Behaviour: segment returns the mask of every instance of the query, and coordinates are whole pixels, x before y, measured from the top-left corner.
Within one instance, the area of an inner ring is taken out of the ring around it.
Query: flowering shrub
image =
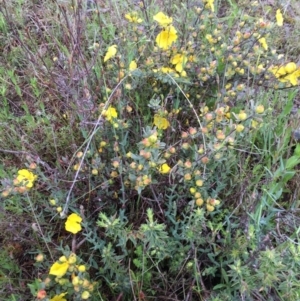
[[[50,268],[49,274],[50,276],[45,278],[44,281],[38,284],[39,289],[36,295],[38,300],[44,300],[48,297],[50,301],[60,301],[69,300],[74,294],[76,299],[77,300],[85,300],[89,299],[96,286],[95,282],[92,283],[89,279],[86,266],[80,263],[80,259],[73,252],[67,257],[62,255]],[[57,287],[59,291],[66,291],[55,295],[51,297],[47,296],[47,292],[53,286]],[[56,277],[52,280],[52,276]]]
[[[182,2],[181,9],[159,10],[140,2],[141,11],[123,11],[117,27],[112,17],[110,27],[103,21],[97,5],[92,10],[87,3],[87,12],[79,5],[60,11],[65,19],[59,37],[50,39],[46,30],[40,32],[45,41],[54,41],[43,59],[40,74],[41,87],[59,91],[49,99],[61,104],[61,108],[52,107],[55,128],[51,128],[50,137],[69,129],[63,148],[55,138],[54,160],[47,163],[36,156],[30,157],[28,169],[21,169],[13,181],[4,179],[2,192],[7,208],[12,208],[20,198],[29,204],[26,208],[34,219],[32,229],[41,241],[41,250],[30,250],[38,253],[35,264],[37,280],[29,286],[36,300],[53,301],[80,300],[138,300],[171,298],[178,300],[213,300],[266,299],[270,293],[288,295],[289,270],[297,270],[289,261],[291,253],[296,259],[297,251],[291,246],[286,250],[279,239],[267,239],[275,226],[275,206],[289,182],[296,174],[295,168],[299,162],[299,149],[288,159],[282,158],[288,146],[291,133],[282,124],[289,124],[286,117],[291,111],[294,94],[288,94],[286,106],[274,103],[279,90],[299,86],[300,67],[274,48],[271,32],[282,29],[285,23],[280,9],[276,9],[271,19],[261,18],[255,3],[242,14],[233,16],[229,10],[220,11],[220,1],[204,0],[194,7],[186,7]],[[262,246],[262,242],[270,243],[270,250]],[[271,262],[271,271],[267,271],[267,261]],[[263,208],[271,208],[269,217]],[[285,136],[281,146],[278,138]],[[265,90],[275,93],[270,96]]]

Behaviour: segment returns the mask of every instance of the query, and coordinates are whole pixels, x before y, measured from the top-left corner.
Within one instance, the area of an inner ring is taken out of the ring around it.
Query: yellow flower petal
[[[108,47],[108,49],[106,53],[104,58],[104,62],[105,62],[110,59],[114,57],[116,55],[117,51],[117,46],[115,45],[111,45],[113,46]]]
[[[33,186],[33,184],[37,177],[37,175],[35,175],[30,171],[26,169],[23,169],[18,171],[18,176],[16,177],[17,181],[15,181],[19,184],[23,184],[22,183],[28,188],[32,188]]]
[[[80,222],[81,224],[82,218],[80,216],[75,213],[71,213],[73,214],[69,215],[65,224],[65,227],[66,231],[70,232],[74,234],[78,233],[82,228]]]
[[[284,68],[286,72],[287,73],[291,73],[295,71],[296,71],[297,67],[297,65],[293,62],[289,62],[291,63],[287,63]]]
[[[62,294],[54,296],[54,297],[49,300],[51,301],[68,301],[63,297],[68,293],[62,293]]]
[[[184,70],[179,74],[183,77],[187,77],[187,74],[185,70]]]
[[[180,73],[183,71],[184,65],[185,65],[187,61],[187,57],[183,54],[177,53],[179,54],[174,55],[171,59],[171,63],[174,65],[176,65],[175,68],[176,71]]]
[[[275,67],[270,67],[268,70],[277,78],[282,77],[280,76],[286,75],[286,71],[284,66],[279,67],[277,66],[273,66]]]
[[[162,117],[158,114],[156,114],[155,113],[154,118],[153,124],[159,129],[163,129],[163,130],[167,129],[170,125],[168,120],[166,118]]]
[[[51,267],[49,273],[51,275],[57,276],[59,278],[63,277],[66,273],[69,267],[69,263],[68,262],[58,263],[60,262],[55,262]]]
[[[161,165],[159,169],[159,172],[162,174],[167,174],[169,173],[171,169],[168,165],[169,164],[165,163]]]
[[[168,17],[168,16],[161,12],[157,13],[153,18],[154,20],[158,22],[160,26],[165,27],[171,24],[173,20],[172,17]]]
[[[268,46],[265,38],[264,37],[259,39],[258,40],[263,48],[266,50],[268,50]]]
[[[104,115],[107,121],[112,121],[112,119],[114,119],[118,117],[118,114],[115,108],[111,106],[109,106],[108,109],[103,111],[103,115]]]
[[[283,26],[283,17],[280,9],[279,8],[276,12],[276,18],[277,24],[279,27]]]
[[[172,44],[174,42],[177,40],[177,32],[174,26],[170,25],[164,29],[158,34],[156,38],[156,42],[159,48],[162,48],[163,50],[167,50]]]
[[[294,86],[298,85],[298,79],[300,76],[300,70],[294,72],[290,74],[289,74],[283,78],[286,79],[284,80],[288,81]]]
[[[134,23],[141,23],[143,21],[140,17],[139,19],[137,12],[131,12],[133,13],[129,13],[125,14],[125,17],[129,22]]]
[[[207,7],[213,12],[214,12],[214,0],[205,0],[206,6]]]

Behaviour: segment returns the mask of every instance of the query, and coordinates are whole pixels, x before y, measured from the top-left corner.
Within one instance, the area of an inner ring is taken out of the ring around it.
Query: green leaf
[[[286,183],[294,177],[296,173],[296,171],[290,171],[286,172],[286,174],[284,174],[282,181],[284,183]]]
[[[296,147],[294,151],[294,156],[300,157],[300,143],[297,143]]]
[[[293,169],[296,165],[300,163],[300,158],[297,156],[293,156],[289,158],[286,162],[285,168],[288,170],[291,169]]]

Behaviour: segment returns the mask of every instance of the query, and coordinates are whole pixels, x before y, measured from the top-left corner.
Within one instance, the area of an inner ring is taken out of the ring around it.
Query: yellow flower
[[[55,262],[51,267],[49,273],[51,275],[57,276],[59,278],[63,277],[66,273],[69,267],[69,263],[67,262],[59,263],[61,262]]]
[[[161,72],[165,74],[170,74],[175,77],[179,77],[179,76],[174,69],[173,69],[169,67],[162,67],[159,69],[153,69],[153,73],[154,72],[156,73],[160,71]]]
[[[263,37],[261,38],[258,39],[258,40],[263,48],[266,50],[268,50],[268,46],[265,38]]]
[[[160,69],[162,73],[168,74],[169,73],[176,73],[174,69],[167,67],[161,67],[161,69]]]
[[[213,12],[214,12],[214,0],[205,0],[206,6],[207,7]]]
[[[103,111],[103,115],[104,115],[107,121],[113,121],[111,120],[118,117],[118,116],[117,112],[115,108],[111,106],[109,106],[108,109]]]
[[[32,188],[33,186],[33,184],[37,177],[37,175],[35,175],[30,171],[26,169],[23,169],[18,171],[18,175],[16,179],[16,184],[23,184],[27,187],[25,188]]]
[[[154,118],[153,124],[159,129],[163,129],[163,130],[167,129],[170,125],[168,120],[166,118],[162,117],[158,114],[156,114],[155,113]]]
[[[276,18],[277,24],[279,27],[283,26],[283,17],[280,9],[279,8],[276,12]]]
[[[135,71],[133,70],[137,69],[137,64],[134,60],[130,62],[129,67],[129,71]]]
[[[105,62],[110,59],[114,57],[116,55],[117,51],[117,46],[115,45],[111,45],[113,46],[108,47],[108,49],[106,53],[104,58],[104,62]]]
[[[62,293],[62,294],[54,296],[54,297],[49,300],[51,301],[68,301],[63,297],[68,293]]]
[[[164,14],[165,13],[160,12],[156,14],[153,18],[154,20],[158,22],[160,26],[165,27],[171,24],[173,20],[172,17],[169,17]]]
[[[298,79],[300,76],[300,70],[294,62],[290,62],[283,66],[277,66],[269,68],[269,71],[281,82],[289,82],[294,86],[296,86],[298,83]]]
[[[70,232],[74,234],[78,233],[82,228],[80,222],[81,224],[82,218],[80,216],[75,213],[71,213],[73,214],[69,215],[65,224],[65,229],[69,232]]]
[[[183,54],[177,53],[179,54],[176,54],[172,57],[170,62],[174,65],[175,65],[175,70],[180,73],[183,72],[184,65],[185,65],[187,61],[187,57]]]
[[[205,37],[211,45],[212,44],[213,44],[217,42],[217,40],[213,38],[211,34],[207,34]]]
[[[279,67],[277,66],[273,67],[270,67],[269,70],[276,78],[278,78],[282,76],[286,75],[286,71],[284,66]]]
[[[174,42],[177,40],[177,32],[174,26],[170,25],[162,30],[157,36],[156,38],[156,42],[159,48],[162,48],[163,50],[167,50],[172,44]]]
[[[159,172],[162,174],[167,174],[169,173],[171,169],[168,165],[169,164],[165,163],[161,165],[159,169]]]
[[[130,12],[132,13],[125,14],[125,17],[129,22],[134,23],[141,23],[143,20],[142,19],[138,17],[137,12]]]

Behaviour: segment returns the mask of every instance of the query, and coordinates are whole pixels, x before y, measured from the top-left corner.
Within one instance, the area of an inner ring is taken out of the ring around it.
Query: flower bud
[[[196,186],[201,187],[203,186],[203,180],[199,179],[196,181]]]
[[[209,162],[209,158],[206,156],[202,158],[201,161],[203,164],[207,164]]]
[[[184,175],[184,180],[189,181],[190,181],[192,177],[191,174],[188,173]]]
[[[190,188],[190,192],[193,196],[196,192],[196,189],[193,187]]]
[[[37,262],[41,262],[45,259],[44,258],[43,254],[38,254],[35,258],[35,259]]]
[[[207,211],[211,212],[214,211],[215,208],[213,208],[215,207],[209,204],[207,204],[206,207]]]
[[[196,205],[200,207],[201,206],[203,205],[204,201],[202,198],[198,198],[198,200],[197,198],[195,202],[196,204]]]
[[[240,111],[240,113],[238,115],[239,120],[243,121],[247,119],[247,115],[244,111]]]
[[[258,105],[255,110],[256,113],[258,114],[262,114],[264,111],[264,106],[262,105]]]
[[[189,143],[183,143],[182,145],[182,149],[186,149],[185,150],[189,149],[190,146]]]
[[[152,135],[148,137],[149,142],[152,144],[157,142],[157,133],[153,134]]]
[[[236,127],[236,131],[238,132],[242,132],[244,130],[244,126],[242,124],[238,124]]]
[[[78,271],[81,272],[85,272],[86,270],[86,269],[85,265],[81,265],[78,267]]]
[[[52,206],[56,205],[56,200],[54,199],[50,199],[52,200],[49,200],[50,205],[52,205]]]
[[[91,175],[98,175],[98,170],[96,169],[92,169],[91,173],[93,174]]]

